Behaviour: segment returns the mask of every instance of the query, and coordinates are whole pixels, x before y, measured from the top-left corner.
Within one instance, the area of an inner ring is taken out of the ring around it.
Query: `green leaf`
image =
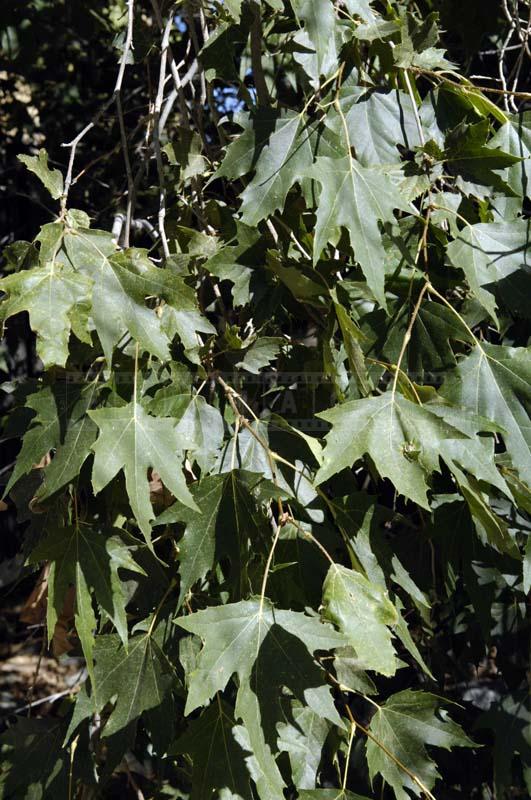
[[[496,791],[501,798],[515,785],[514,762],[516,753],[520,754],[522,765],[528,768],[531,763],[531,711],[528,691],[510,693],[493,703],[489,709],[479,717],[475,727],[481,729],[490,728],[495,736],[494,751],[494,770]]]
[[[301,613],[274,609],[268,601],[249,600],[201,611],[175,621],[182,628],[201,637],[204,643],[195,670],[190,674],[185,713],[189,714],[197,707],[207,704],[216,692],[223,690],[234,673],[238,674],[239,684],[235,715],[243,720],[244,728],[238,741],[253,754],[250,768],[261,797],[280,796],[284,784],[273,757],[277,736],[276,725],[283,717],[279,704],[282,687],[288,687],[298,700],[335,724],[341,724],[322,674],[310,655],[316,650],[325,650],[345,643],[343,637],[318,620]]]
[[[450,69],[454,66],[444,57],[445,50],[433,47],[439,41],[438,14],[434,12],[430,13],[421,21],[417,20],[412,13],[407,12],[402,16],[401,35],[401,43],[394,48],[393,53],[396,65],[403,68],[414,66],[426,69],[433,69],[437,67],[443,69]]]
[[[253,374],[258,375],[261,369],[270,365],[278,356],[281,345],[287,342],[280,337],[274,337],[260,336],[246,351],[242,361],[238,362],[235,366],[243,369]]]
[[[120,538],[119,531],[101,531],[84,523],[74,526],[54,529],[33,551],[30,558],[33,563],[45,560],[52,562],[48,583],[47,625],[49,640],[53,637],[56,623],[62,611],[69,586],[75,586],[75,624],[87,663],[89,674],[94,682],[93,661],[93,640],[96,621],[92,606],[92,594],[112,621],[123,643],[127,646],[128,633],[125,606],[126,602],[125,589],[118,575],[118,568],[125,568],[130,571],[143,572],[133,559]]]
[[[213,793],[224,789],[229,790],[244,800],[252,800],[252,793],[250,785],[250,777],[245,764],[244,752],[236,741],[233,732],[236,724],[233,718],[233,710],[218,695],[213,703],[199,717],[192,721],[183,736],[178,739],[173,750],[177,753],[188,753],[193,761],[192,785],[191,800],[211,800]]]
[[[473,339],[453,312],[439,303],[424,301],[418,311],[403,357],[402,368],[413,381],[420,382],[431,378],[430,373],[444,370],[455,365],[456,361],[450,341],[473,343]],[[364,350],[369,357],[378,358],[389,364],[397,363],[415,303],[415,294],[403,301],[399,300],[389,304],[390,317],[380,308],[367,315],[360,321],[361,329],[369,346],[364,343]]]
[[[529,225],[524,219],[511,221],[482,223],[465,227],[454,241],[450,242],[447,249],[448,257],[453,265],[463,270],[471,288],[477,298],[495,320],[495,297],[482,286],[490,285],[493,290],[495,282],[499,282],[525,267],[529,245]]]
[[[181,463],[185,446],[181,435],[177,432],[175,422],[170,418],[158,418],[148,415],[137,400],[133,399],[129,404],[118,408],[108,407],[89,412],[99,429],[99,436],[93,448],[95,454],[92,478],[94,490],[97,494],[113,479],[120,470],[124,472],[128,496],[133,513],[148,543],[150,539],[151,521],[155,516],[151,505],[147,472],[149,468],[156,470],[165,485],[179,501],[191,508],[197,509],[186,484]]]
[[[86,320],[81,319],[76,325],[76,318],[82,307],[89,307],[91,282],[87,277],[51,259],[42,265],[7,276],[0,280],[0,290],[8,295],[0,303],[0,318],[2,322],[23,311],[28,311],[31,329],[37,334],[37,351],[45,367],[65,365],[68,357],[68,344],[72,328],[86,340],[87,334]]]
[[[412,102],[408,94],[399,91],[389,92],[378,90],[367,93],[356,99],[349,86],[348,94],[340,100],[340,106],[344,117],[350,140],[355,146],[356,157],[362,166],[367,167],[399,163],[401,159],[397,144],[410,150],[421,144]],[[327,118],[327,122],[339,137],[343,137],[343,122],[337,114]]]
[[[192,399],[178,422],[176,429],[177,435],[181,437],[185,447],[191,454],[203,472],[208,472],[216,460],[223,441],[224,433],[223,419],[219,411],[207,403],[202,396],[196,395]]]
[[[53,199],[59,199],[62,195],[64,190],[62,173],[56,169],[51,170],[48,166],[48,155],[46,149],[40,149],[37,156],[30,156],[23,154],[18,155],[18,159],[32,172],[39,178]]]
[[[51,462],[43,471],[44,483],[38,492],[40,499],[44,499],[75,478],[90,451],[90,445],[94,439],[92,423],[86,415],[95,395],[96,384],[81,385],[65,383],[46,386],[29,396],[26,401],[26,407],[35,413],[24,436],[22,446],[5,491],[6,495],[22,476],[29,473],[49,452],[55,450],[55,455]]]
[[[303,706],[299,703],[293,702],[290,710],[292,721],[280,723],[278,727],[279,737],[279,749],[289,754],[293,782],[297,789],[310,789],[315,786],[319,767],[322,757],[323,746],[332,726],[329,722],[309,708]]]
[[[518,195],[524,197],[529,197],[531,193],[531,112],[527,111],[510,117],[508,122],[501,126],[493,138],[488,141],[488,147],[500,149],[505,152],[522,159],[522,161],[505,168],[501,175],[506,184]]]
[[[238,593],[243,593],[246,581],[246,562],[249,550],[249,542],[254,549],[264,535],[265,521],[250,492],[250,487],[260,482],[261,476],[238,470],[233,470],[224,474],[205,477],[191,488],[191,494],[199,512],[176,503],[164,512],[157,520],[157,525],[178,521],[186,524],[185,532],[179,543],[179,573],[181,579],[179,601],[179,606],[193,585],[204,577],[224,555],[231,559],[233,578],[239,585]]]
[[[289,189],[303,175],[304,171],[312,162],[312,153],[309,140],[309,134],[304,129],[301,115],[292,112],[288,112],[276,121],[275,127],[268,137],[267,142],[261,151],[255,169],[255,174],[242,194],[242,222],[250,226],[255,225],[278,209],[282,210]]]
[[[317,85],[320,76],[327,77],[337,65],[336,26],[336,18],[333,5],[327,0],[291,0],[291,4],[298,20],[304,22],[304,32],[296,34],[293,40],[304,47],[309,47],[315,51],[315,57],[310,57],[306,54],[297,53],[296,58]]]
[[[385,254],[378,222],[394,222],[393,209],[406,208],[398,191],[389,179],[384,175],[363,166],[348,155],[342,158],[318,157],[313,167],[308,171],[308,175],[321,183],[322,189],[316,212],[317,218],[314,246],[314,261],[318,260],[327,243],[337,244],[343,227],[348,230],[355,258],[360,263],[368,284],[378,302],[385,308],[384,281],[384,268]]]
[[[347,691],[358,692],[369,695],[377,693],[376,687],[371,679],[364,671],[361,666],[361,661],[353,648],[347,645],[347,647],[335,649],[334,666],[337,679],[340,685],[344,687]]]
[[[316,483],[321,483],[346,467],[350,467],[365,454],[369,455],[381,476],[391,479],[397,491],[425,508],[429,508],[426,479],[435,471],[440,471],[439,459],[441,455],[450,467],[456,457],[452,449],[454,440],[466,440],[466,448],[458,454],[461,461],[466,460],[465,468],[472,466],[469,459],[475,456],[474,468],[479,455],[486,456],[482,443],[474,438],[474,430],[489,430],[492,426],[485,420],[471,419],[465,415],[453,414],[441,404],[419,405],[392,391],[380,396],[345,403],[318,415],[332,424],[332,430],[327,435],[323,463],[316,476]],[[490,414],[485,414],[486,419],[491,419]]]
[[[495,172],[517,164],[520,160],[519,156],[508,153],[493,147],[487,141],[490,122],[486,119],[473,125],[462,124],[449,134],[446,141],[445,159],[453,171],[460,175],[467,181],[472,181],[482,186],[493,187],[499,191],[510,194],[511,190]],[[474,187],[469,188],[473,194],[483,193]],[[466,192],[469,187],[464,186]]]
[[[185,713],[189,714],[195,709],[208,703],[217,691],[223,691],[232,675],[237,673],[241,683],[249,681],[255,660],[267,635],[273,638],[279,634],[278,628],[284,629],[290,635],[301,641],[310,652],[328,649],[346,644],[344,637],[316,618],[309,617],[302,613],[274,609],[266,599],[262,606],[258,600],[249,600],[196,612],[191,616],[175,619],[176,624],[203,639],[204,645],[199,658],[197,667],[191,675]]]
[[[94,281],[92,304],[92,315],[107,361],[111,363],[113,350],[127,332],[140,344],[143,350],[156,356],[163,361],[169,359],[169,347],[174,336],[178,333],[186,349],[193,349],[202,344],[195,331],[212,333],[216,330],[199,312],[193,291],[169,270],[155,267],[143,250],[132,250],[116,253],[116,245],[110,234],[104,231],[79,229],[70,232],[65,238],[65,247],[71,262],[79,269],[90,275]],[[161,298],[167,303],[157,308],[146,306],[146,299]]]
[[[228,246],[224,247],[217,253],[205,262],[204,268],[213,275],[223,280],[228,280],[233,284],[232,291],[232,295],[235,306],[242,306],[248,304],[251,298],[250,287],[253,270],[239,261],[249,249],[246,244],[239,246]]]
[[[374,670],[386,676],[394,675],[398,666],[392,641],[392,632],[388,629],[398,623],[398,613],[389,598],[385,587],[371,582],[361,574],[335,563],[330,566],[323,588],[324,617],[334,622],[345,635],[358,656],[360,669]]]
[[[116,696],[116,704],[105,725],[103,733],[104,737],[110,737],[135,722],[142,712],[159,706],[164,700],[175,680],[173,670],[154,635],[149,632],[134,635],[129,639],[126,651],[117,635],[100,635],[96,637],[94,648],[95,669],[94,690],[96,707],[100,710]]]
[[[456,723],[450,719],[445,711],[441,710],[439,698],[429,693],[415,692],[408,689],[393,695],[378,709],[371,720],[370,731],[373,737],[367,740],[366,751],[371,781],[378,773],[392,787],[398,800],[410,800],[406,788],[417,796],[421,796],[421,788],[402,767],[407,768],[427,790],[431,790],[439,774],[426,749],[426,745],[441,747],[448,750],[454,747],[473,747],[473,743]],[[395,758],[390,757],[386,750]]]
[[[51,463],[44,468],[43,475],[43,483],[36,496],[40,502],[46,499],[75,479],[90,452],[97,435],[97,427],[86,412],[93,403],[97,393],[97,383],[95,382],[83,388],[81,401],[76,404],[70,417],[64,437],[60,444],[55,443],[55,452]]]
[[[448,374],[441,391],[454,404],[492,420],[502,428],[502,434],[507,450],[515,468],[523,480],[531,485],[531,427],[528,409],[531,398],[531,362],[529,349],[498,346],[479,342],[468,357],[462,358],[457,367]]]

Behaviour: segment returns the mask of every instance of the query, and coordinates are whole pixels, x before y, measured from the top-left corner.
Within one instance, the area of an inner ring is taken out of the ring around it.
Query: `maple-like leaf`
[[[141,346],[144,351],[155,355],[162,360],[168,360],[170,343],[176,333],[180,334],[186,349],[197,347],[201,343],[194,331],[215,332],[213,326],[199,313],[193,292],[179,277],[166,270],[156,268],[146,255],[145,251],[132,249],[118,254],[111,234],[104,231],[79,228],[69,232],[65,237],[65,249],[72,264],[79,270],[90,276],[94,282],[92,298],[92,315],[107,361],[111,363],[113,350],[125,334],[129,333]],[[146,300],[159,297],[166,301],[167,307],[148,307]]]
[[[187,487],[182,468],[184,446],[183,437],[177,433],[175,419],[149,416],[137,400],[133,399],[129,404],[116,408],[108,407],[91,411],[90,415],[99,428],[99,436],[93,448],[95,454],[92,478],[94,490],[97,494],[111,481],[120,470],[124,472],[127,492],[133,513],[148,542],[151,528],[150,521],[155,517],[150,501],[148,469],[155,469],[167,488],[184,504],[196,510],[195,504]]]
[[[476,431],[493,429],[487,413],[484,418],[471,418],[439,403],[419,405],[390,390],[380,396],[347,402],[318,415],[332,424],[332,430],[327,434],[323,462],[316,476],[317,483],[321,483],[366,454],[370,456],[381,476],[390,478],[399,493],[428,509],[426,478],[436,471],[440,471],[439,458],[443,458],[450,467],[457,461],[466,469],[475,470],[479,462],[488,456],[482,442],[474,436]],[[455,443],[465,439],[467,445],[456,452]],[[496,473],[490,475],[494,481],[499,480]]]
[[[279,750],[289,753],[293,781],[297,789],[311,789],[315,786],[319,767],[322,757],[324,743],[332,727],[328,720],[315,713],[312,709],[302,706],[298,701],[292,701],[290,711],[291,721],[278,724],[279,740]]]
[[[97,709],[101,709],[115,697],[116,704],[105,725],[103,736],[110,737],[136,721],[142,712],[160,706],[175,680],[174,672],[157,639],[157,631],[153,634],[149,631],[133,635],[128,642],[127,651],[116,635],[100,635],[96,637],[94,648],[95,669],[94,688],[94,700]]]
[[[46,149],[40,149],[37,156],[31,156],[24,154],[18,155],[18,159],[26,166],[28,170],[34,173],[41,181],[50,194],[53,199],[58,199],[62,196],[64,188],[62,173],[56,169],[51,170],[48,165],[48,155]]]
[[[501,282],[517,271],[525,268],[528,258],[530,233],[527,221],[520,219],[512,221],[481,223],[466,226],[448,246],[447,251],[449,259],[454,266],[463,270],[473,292],[492,317],[496,320],[494,294],[482,287],[489,286],[493,290],[497,282]]]
[[[385,254],[378,222],[394,222],[394,210],[404,208],[404,201],[395,186],[384,174],[363,166],[348,154],[341,158],[319,156],[308,174],[320,183],[322,187],[316,212],[317,219],[314,246],[314,261],[318,260],[327,243],[337,244],[343,227],[348,231],[355,258],[360,264],[369,286],[378,302],[385,308],[386,302],[384,292],[384,268]]]
[[[406,93],[398,91],[371,91],[359,97],[350,88],[340,93],[340,107],[346,123],[350,141],[354,144],[357,160],[365,167],[400,163],[400,154],[397,144],[410,150],[421,144],[411,99]],[[343,136],[343,122],[337,114],[327,118],[327,123],[339,137]]]
[[[302,66],[311,79],[312,85],[317,86],[321,75],[327,77],[337,64],[336,19],[333,6],[326,0],[293,0],[293,9],[298,20],[304,24],[304,29],[295,35],[294,40],[301,48],[301,52],[296,53],[295,58]],[[306,53],[305,49],[313,49],[315,54]]]
[[[187,524],[179,544],[180,604],[195,582],[202,579],[222,556],[227,556],[231,559],[233,573],[239,584],[238,592],[242,593],[246,583],[246,555],[249,551],[249,543],[255,548],[264,534],[265,520],[249,490],[261,481],[261,476],[240,470],[233,470],[224,474],[207,476],[191,488],[191,494],[199,512],[176,503],[157,518],[157,525],[178,521]]]
[[[118,575],[118,568],[136,572],[143,572],[121,540],[119,531],[101,531],[85,523],[55,529],[32,551],[31,558],[32,563],[45,560],[52,563],[48,579],[47,623],[50,640],[53,635],[57,621],[62,611],[68,589],[72,584],[75,588],[75,624],[87,663],[89,673],[93,679],[93,648],[94,630],[96,621],[92,606],[92,594],[114,624],[122,641],[126,646],[128,635],[125,608],[125,587]]]
[[[314,650],[325,650],[345,643],[344,638],[330,627],[302,613],[274,609],[268,601],[249,600],[204,610],[175,620],[178,625],[202,638],[204,644],[195,668],[188,677],[188,693],[185,710],[187,715],[200,705],[206,705],[216,692],[224,689],[233,674],[238,674],[239,684],[235,713],[244,723],[238,742],[253,753],[250,769],[262,798],[281,794],[284,784],[274,758],[277,736],[276,724],[283,718],[279,705],[282,687],[287,687],[301,703],[335,724],[341,724],[322,674],[312,657]]]
[[[375,670],[381,674],[391,676],[397,671],[397,662],[390,629],[398,623],[399,617],[397,610],[389,598],[386,587],[370,582],[364,575],[337,564],[330,566],[323,588],[324,616],[337,624],[357,653],[361,669]]]
[[[250,226],[255,225],[278,209],[282,210],[288,192],[292,185],[302,177],[304,172],[312,163],[313,155],[309,131],[305,130],[302,115],[292,112],[288,112],[277,120],[274,130],[269,136],[266,144],[263,148],[256,164],[254,176],[242,194],[242,222]]]
[[[512,115],[499,129],[488,143],[488,147],[497,148],[523,160],[503,169],[501,174],[506,183],[516,194],[526,197],[531,195],[531,111],[525,111],[518,114]]]
[[[252,793],[250,783],[250,776],[245,763],[245,753],[236,741],[234,734],[235,722],[233,718],[233,709],[218,695],[211,705],[197,718],[191,721],[188,728],[175,744],[174,751],[178,753],[188,753],[193,761],[192,785],[191,800],[211,800],[213,792],[228,790],[244,800],[252,800]]]
[[[65,366],[68,355],[68,345],[71,331],[81,307],[89,307],[91,282],[87,277],[63,264],[50,260],[38,267],[8,275],[0,280],[0,290],[8,295],[0,303],[0,318],[2,322],[23,311],[28,311],[31,329],[37,334],[37,347],[38,353],[46,368],[54,365]],[[86,321],[75,327],[87,342]]]
[[[421,786],[410,777],[412,772],[426,789],[431,790],[439,774],[426,749],[426,744],[450,750],[453,747],[474,747],[473,743],[440,706],[439,698],[429,693],[412,691],[408,689],[393,695],[378,708],[371,721],[370,730],[373,737],[367,740],[366,751],[371,781],[377,773],[392,787],[398,800],[411,800],[406,788],[417,796],[421,796]],[[403,764],[409,772],[403,769]]]
[[[196,395],[192,399],[178,422],[176,429],[186,448],[197,462],[203,473],[208,472],[216,460],[223,441],[224,433],[223,419],[219,411],[211,405],[201,396]]]
[[[468,356],[462,359],[454,370],[448,373],[441,393],[456,405],[494,421],[500,426],[506,447],[515,468],[526,483],[531,484],[531,424],[528,410],[531,399],[531,356],[529,348],[517,348],[479,343]]]
[[[44,482],[38,491],[39,498],[43,500],[75,478],[88,455],[95,436],[95,426],[86,413],[96,394],[97,387],[95,383],[83,385],[64,382],[42,387],[26,399],[26,408],[35,412],[24,435],[21,448],[13,471],[8,482],[5,492],[6,495],[22,476],[29,473],[50,451],[55,451],[54,457],[43,471]]]
[[[2,749],[0,785],[0,797],[7,798],[43,798],[47,796],[66,797],[68,791],[69,753],[62,745],[65,733],[65,723],[63,719],[50,717],[44,718],[26,718],[21,715],[16,718],[16,723],[9,727],[1,736],[0,743]],[[72,771],[77,778],[78,766]]]

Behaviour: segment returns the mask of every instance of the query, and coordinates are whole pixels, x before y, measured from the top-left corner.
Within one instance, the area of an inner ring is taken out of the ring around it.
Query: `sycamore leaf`
[[[396,65],[403,68],[416,67],[433,69],[437,67],[443,69],[451,69],[453,65],[444,56],[445,50],[435,47],[439,39],[439,32],[437,24],[438,16],[435,12],[429,13],[420,22],[411,12],[406,12],[403,16],[401,22],[401,43],[394,48],[393,53]]]
[[[529,348],[514,348],[481,343],[474,348],[469,356],[461,359],[457,367],[448,374],[441,391],[454,404],[494,421],[503,429],[502,434],[507,450],[515,468],[523,480],[531,485],[531,424],[528,410],[531,399],[531,360]]]
[[[448,245],[447,252],[452,265],[463,270],[473,292],[485,308],[495,320],[495,298],[483,286],[501,281],[516,271],[526,267],[529,257],[529,223],[525,220],[520,219],[512,221],[481,223],[465,227],[459,234],[457,238]]]
[[[47,625],[49,638],[53,636],[57,620],[61,614],[69,586],[75,585],[75,617],[76,629],[82,645],[90,676],[94,680],[92,651],[94,630],[96,622],[92,607],[92,594],[112,621],[123,643],[127,646],[127,627],[124,586],[118,576],[118,568],[126,568],[131,571],[143,572],[133,559],[120,538],[119,531],[100,531],[84,523],[77,526],[54,529],[32,552],[31,559],[33,563],[44,560],[52,562],[48,583]]]
[[[8,295],[0,303],[0,318],[2,322],[22,311],[28,311],[31,329],[37,334],[37,351],[46,368],[55,365],[64,366],[68,356],[68,343],[72,327],[76,324],[76,334],[81,335],[87,342],[86,321],[81,319],[78,327],[75,320],[82,306],[89,307],[90,299],[91,280],[74,270],[51,259],[39,267],[21,271],[7,276],[0,280],[0,290]]]
[[[472,181],[483,187],[493,187],[499,191],[511,194],[511,189],[495,172],[520,163],[520,157],[493,147],[486,141],[490,127],[489,119],[485,119],[473,125],[461,124],[449,134],[446,140],[445,160],[453,171],[459,175],[466,181]],[[483,188],[477,189],[472,183],[471,191],[475,194],[483,194]]]
[[[192,787],[191,800],[211,800],[214,792],[229,790],[244,800],[252,800],[252,793],[250,785],[250,777],[245,764],[244,752],[236,741],[233,732],[236,724],[233,718],[233,710],[218,695],[215,700],[199,718],[194,719],[172,749],[177,753],[188,753],[193,761]]]
[[[266,636],[270,636],[273,642],[280,633],[278,629],[283,629],[304,644],[308,651],[323,650],[345,645],[346,641],[342,635],[334,631],[332,627],[302,613],[274,609],[266,599],[262,607],[258,600],[248,600],[196,612],[188,617],[179,617],[175,621],[179,626],[203,639],[204,645],[199,657],[196,669],[191,674],[185,713],[189,714],[195,709],[208,703],[217,691],[223,691],[232,675],[236,672],[241,683],[249,682],[254,664]],[[291,667],[297,668],[296,661]]]
[[[125,476],[126,486],[132,511],[148,543],[151,529],[150,521],[155,517],[150,501],[149,485],[147,472],[149,468],[156,470],[165,485],[183,504],[195,509],[195,504],[187,487],[181,465],[184,447],[182,437],[177,433],[175,421],[170,418],[157,418],[149,415],[135,398],[129,404],[118,408],[108,407],[89,412],[99,429],[99,436],[93,448],[95,454],[92,478],[94,490],[98,494],[122,469]]]
[[[531,193],[531,111],[526,111],[520,114],[512,116],[497,132],[493,138],[489,140],[487,147],[498,148],[523,160],[505,168],[501,174],[508,186],[519,196],[528,197]]]
[[[361,660],[351,646],[335,649],[334,666],[337,680],[346,690],[354,692],[360,692],[367,695],[377,694],[376,687],[371,679],[361,667]]]
[[[134,634],[129,640],[127,651],[116,635],[100,635],[96,637],[94,648],[95,669],[94,690],[96,706],[99,711],[116,696],[116,704],[105,726],[103,736],[110,737],[136,721],[142,712],[160,706],[175,680],[172,668],[156,639],[156,635],[148,633]]]
[[[113,350],[125,334],[129,333],[141,346],[143,350],[156,356],[162,360],[168,360],[171,340],[178,332],[186,349],[197,347],[201,343],[194,331],[215,332],[213,326],[199,314],[193,292],[183,281],[168,270],[156,268],[142,250],[132,250],[117,254],[116,245],[111,234],[103,231],[78,228],[69,232],[65,237],[65,248],[71,262],[76,268],[91,276],[94,282],[92,298],[92,315],[107,361],[111,363]],[[163,298],[167,304],[158,309],[147,307],[146,300],[151,298]]]
[[[73,408],[64,437],[60,443],[55,443],[55,452],[50,464],[46,466],[43,472],[43,483],[36,496],[39,501],[43,501],[65,486],[77,476],[83,464],[90,453],[97,434],[97,427],[86,412],[93,403],[97,394],[98,384],[94,382],[83,387],[79,401]]]
[[[227,555],[231,560],[234,576],[240,583],[240,594],[246,582],[246,569],[244,555],[249,550],[249,542],[255,548],[264,534],[264,517],[258,509],[249,489],[261,481],[261,476],[239,470],[233,470],[222,475],[207,476],[191,487],[191,495],[200,512],[176,503],[157,518],[157,525],[178,521],[186,524],[185,532],[179,543],[179,573],[181,579],[179,601],[180,606],[187,593],[196,582],[202,579],[222,556]]]
[[[256,375],[260,374],[261,369],[270,365],[278,356],[282,344],[285,344],[285,340],[280,337],[274,337],[260,336],[246,351],[242,360],[234,365]]]
[[[233,179],[241,177],[252,171],[255,173],[242,194],[242,222],[249,226],[253,226],[276,210],[282,210],[289,190],[295,183],[299,183],[305,197],[312,199],[311,182],[307,177],[316,153],[335,156],[342,151],[336,136],[331,130],[322,130],[320,125],[305,123],[303,115],[289,111],[280,117],[277,110],[259,108],[251,117],[238,117],[237,122],[244,127],[243,133],[228,146],[223,162],[214,177],[226,176]],[[229,274],[220,277],[233,278]],[[240,248],[230,248],[235,251]]]
[[[177,434],[181,437],[185,447],[191,454],[203,472],[209,472],[217,457],[223,441],[224,433],[223,419],[218,409],[207,403],[203,396],[197,395],[192,398],[178,423],[176,429]]]
[[[455,365],[456,361],[450,342],[455,341],[473,343],[473,339],[453,313],[440,303],[425,301],[420,307],[404,353],[402,368],[406,371],[411,379],[417,382],[422,382],[427,372],[442,370]],[[365,315],[361,323],[361,330],[370,344],[365,350],[366,354],[373,358],[378,358],[390,364],[396,364],[413,309],[415,299],[414,296],[403,301],[399,300],[389,304],[390,318],[381,308]]]
[[[48,165],[48,155],[46,149],[40,149],[37,156],[29,156],[24,154],[18,155],[18,159],[32,172],[39,178],[53,199],[59,199],[62,195],[64,190],[62,173],[56,169],[51,170]]]
[[[317,714],[311,709],[295,701],[290,710],[292,722],[283,722],[278,725],[279,739],[279,749],[289,754],[293,782],[297,789],[311,789],[315,786],[323,748],[326,739],[332,727],[329,721]]]
[[[376,671],[387,676],[394,675],[398,666],[392,641],[392,632],[388,629],[398,623],[398,613],[389,598],[385,587],[371,582],[363,575],[338,564],[330,566],[323,588],[323,604],[325,617],[336,623],[358,655],[360,668]]]
[[[283,209],[286,196],[291,187],[311,164],[313,156],[308,132],[304,128],[301,115],[290,111],[277,120],[275,127],[262,151],[256,164],[255,175],[242,194],[242,222],[248,225],[255,225],[278,209]]]
[[[503,797],[514,785],[514,761],[516,752],[520,754],[523,767],[528,769],[531,764],[531,712],[529,692],[525,690],[507,694],[492,704],[488,711],[480,715],[479,719],[476,723],[476,727],[482,729],[487,728],[491,729],[495,737],[494,750],[494,770],[496,790],[499,797]]]
[[[456,457],[452,447],[453,440],[467,440],[468,453],[465,449],[460,452],[460,460],[466,460],[465,469],[470,465],[469,458],[477,457],[478,453],[485,454],[482,443],[474,438],[474,430],[490,430],[491,426],[487,421],[453,413],[441,404],[419,405],[391,391],[380,396],[344,403],[318,415],[332,424],[332,430],[327,435],[323,463],[316,476],[316,483],[321,483],[366,454],[370,456],[381,476],[389,478],[399,492],[425,508],[429,508],[426,491],[428,487],[426,480],[433,472],[440,471],[439,456],[443,457],[450,467]],[[486,419],[493,419],[489,414],[485,414]]]
[[[300,62],[307,73],[313,80],[313,85],[318,84],[319,77],[322,75],[326,77],[337,66],[336,23],[336,18],[333,5],[327,0],[292,0],[292,6],[298,20],[304,22],[304,30],[294,36],[294,41],[305,47],[310,46],[315,52],[315,57],[305,53],[296,53],[296,60]]]
[[[475,746],[459,726],[448,717],[447,713],[439,708],[440,702],[436,696],[428,693],[406,690],[391,696],[376,712],[371,721],[370,731],[373,737],[367,740],[366,750],[371,781],[377,773],[392,787],[398,800],[411,800],[406,788],[417,796],[421,796],[421,789],[396,761],[408,769],[428,790],[432,788],[439,774],[426,749],[426,745],[441,747],[448,750],[455,746],[468,747]],[[394,756],[395,760],[388,755],[385,750]]]
[[[362,166],[356,159],[348,155],[341,158],[319,156],[308,174],[323,185],[316,213],[317,217],[314,246],[314,261],[318,260],[328,241],[335,245],[340,237],[342,226],[348,230],[355,258],[360,264],[372,292],[380,304],[385,308],[384,281],[384,268],[385,254],[378,222],[394,222],[393,209],[404,208],[404,202],[394,184],[383,174]]]
[[[36,412],[23,438],[22,446],[5,491],[6,495],[22,476],[28,473],[51,451],[55,449],[55,455],[50,464],[43,471],[45,484],[39,489],[39,498],[44,499],[62,487],[76,476],[89,453],[94,437],[93,424],[86,414],[95,396],[96,387],[94,383],[83,386],[65,383],[44,387],[29,396],[26,401],[26,407]]]
[[[224,247],[217,253],[205,262],[204,268],[221,280],[228,280],[233,284],[232,291],[232,295],[235,306],[242,306],[247,304],[251,300],[250,289],[250,284],[253,272],[252,268],[243,264],[239,263],[240,258],[250,249],[245,245],[238,246],[228,246]]]
[[[273,754],[277,748],[277,724],[284,718],[280,702],[283,688],[287,688],[299,701],[317,714],[337,725],[341,725],[322,672],[312,658],[314,650],[326,650],[345,643],[344,638],[330,627],[303,613],[274,609],[268,601],[249,600],[197,612],[187,617],[175,620],[178,625],[202,638],[204,643],[195,668],[188,676],[189,682],[185,713],[189,714],[197,707],[208,703],[216,691],[222,691],[233,674],[237,672],[239,683],[235,713],[244,723],[237,741],[253,753],[248,766],[262,798],[281,796],[284,785]]]
[[[358,100],[349,87],[349,93],[339,101],[348,131],[350,140],[355,146],[356,157],[360,164],[366,167],[399,163],[401,159],[397,144],[410,150],[421,144],[412,103],[409,95],[399,91],[390,92],[378,91],[366,93]],[[331,126],[338,136],[343,137],[343,123],[338,114],[327,116],[327,124]]]

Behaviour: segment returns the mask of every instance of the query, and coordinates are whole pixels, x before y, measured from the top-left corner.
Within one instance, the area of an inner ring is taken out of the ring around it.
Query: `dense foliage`
[[[39,361],[30,376],[19,377],[14,350],[5,350],[5,440],[22,442],[5,487],[6,514],[17,510],[24,576],[46,586],[46,642],[56,655],[79,654],[87,664],[79,685],[46,715],[12,716],[3,735],[1,798],[147,797],[333,800],[526,797],[531,789],[528,595],[531,584],[531,337],[528,198],[531,175],[531,118],[520,79],[528,52],[527,3],[501,4],[515,13],[502,51],[497,49],[503,13],[487,2],[502,78],[482,91],[459,70],[477,60],[465,16],[441,42],[436,4],[358,0],[226,0],[222,2],[73,4],[61,31],[61,4],[41,1],[13,9],[0,44],[23,62],[43,27],[51,36],[22,77],[8,76],[15,92],[25,92],[30,124],[0,104],[14,143],[24,129],[26,152],[18,157],[54,212],[32,241],[13,240],[5,249],[0,314],[7,333],[27,318]],[[66,74],[43,109],[31,105],[45,81],[48,52],[65,39]],[[97,72],[89,102],[81,112],[82,71]],[[57,108],[75,125],[61,150]],[[45,143],[34,118],[51,115]],[[457,4],[441,3],[444,18]]]

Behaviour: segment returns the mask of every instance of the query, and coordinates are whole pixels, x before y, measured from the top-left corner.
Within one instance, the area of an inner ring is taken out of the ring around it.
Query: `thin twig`
[[[165,228],[166,202],[166,195],[163,164],[160,143],[160,118],[163,99],[167,64],[170,33],[173,25],[174,8],[172,5],[163,33],[161,45],[161,54],[158,87],[153,113],[153,140],[159,183],[159,199],[158,228],[163,250],[164,257],[168,258],[170,254]]]
[[[121,92],[119,92],[116,97],[117,114],[119,122],[120,134],[128,187],[126,213],[122,237],[123,237],[123,246],[127,248],[130,242],[130,234],[135,194],[135,184],[132,172],[128,149],[128,145],[123,113],[121,98]]]
[[[66,206],[69,192],[72,182],[72,177],[73,169],[77,147],[81,141],[91,129],[97,125],[106,111],[116,99],[121,90],[128,56],[133,44],[133,24],[134,0],[127,0],[128,15],[127,26],[127,33],[121,58],[119,64],[119,68],[117,77],[113,91],[111,95],[100,108],[91,121],[70,142],[64,143],[60,146],[70,148],[70,152],[66,176],[65,179],[63,193],[61,197],[61,216],[64,217],[66,210]]]

